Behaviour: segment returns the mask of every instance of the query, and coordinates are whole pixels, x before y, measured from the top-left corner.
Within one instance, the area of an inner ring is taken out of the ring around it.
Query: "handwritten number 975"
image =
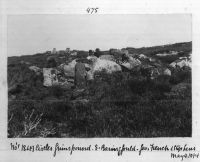
[[[97,13],[98,9],[99,8],[87,8],[87,10],[86,11],[91,14],[96,13]]]

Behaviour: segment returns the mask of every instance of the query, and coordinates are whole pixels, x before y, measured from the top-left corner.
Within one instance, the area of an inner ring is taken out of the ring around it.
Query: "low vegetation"
[[[172,70],[172,75],[168,76],[162,75],[152,80],[140,71],[132,72],[116,72],[111,74],[107,74],[102,71],[95,78],[93,82],[88,83],[84,91],[80,94],[75,94],[73,89],[66,89],[61,86],[43,87],[43,79],[41,75],[37,75],[32,71],[28,69],[28,65],[19,63],[19,59],[13,59],[8,58],[8,85],[9,90],[8,115],[8,137],[191,137],[192,133],[192,111],[191,88],[191,69],[184,68]],[[45,65],[42,60],[38,59],[37,63],[41,67]],[[146,49],[150,56],[155,50]],[[78,99],[83,100],[87,100],[87,102],[76,102]],[[40,59],[40,55],[31,57]],[[31,63],[31,59],[23,60]]]

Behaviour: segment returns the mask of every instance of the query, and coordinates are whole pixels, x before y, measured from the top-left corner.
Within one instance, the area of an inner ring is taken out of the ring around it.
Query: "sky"
[[[100,50],[108,50],[111,48],[115,48],[119,49],[127,47],[145,47],[175,43],[192,41],[192,18],[190,14],[159,14],[129,15],[125,14],[117,15],[91,15],[85,14],[87,15],[9,15],[7,21],[7,48],[8,56],[13,56],[28,55],[45,52],[54,48],[58,50],[63,50],[67,48],[79,50],[86,50],[100,48]]]

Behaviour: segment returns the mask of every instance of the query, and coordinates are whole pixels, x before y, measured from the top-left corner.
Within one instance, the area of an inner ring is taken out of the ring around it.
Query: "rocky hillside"
[[[48,52],[32,55],[25,55],[17,57],[8,57],[8,91],[9,103],[8,112],[9,122],[8,137],[72,137],[149,137],[178,136],[191,136],[191,68],[192,42],[185,42],[168,45],[139,48],[133,48],[129,47],[121,49],[111,49],[107,51],[100,51],[100,48],[95,51],[58,51]],[[26,123],[32,122],[31,117],[40,121],[34,130],[30,129],[26,132],[22,120]],[[30,117],[27,121],[27,115]]]

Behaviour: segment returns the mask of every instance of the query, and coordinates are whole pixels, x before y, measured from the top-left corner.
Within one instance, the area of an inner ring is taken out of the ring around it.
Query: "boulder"
[[[57,75],[58,71],[54,68],[43,68],[43,76],[44,78],[43,85],[47,87],[51,86],[56,85],[58,84],[58,80]]]
[[[81,62],[77,62],[75,66],[75,83],[76,87],[80,88],[84,88],[86,85],[86,73],[85,64]]]
[[[176,51],[171,51],[169,52],[165,53],[167,52],[163,53],[159,53],[155,55],[161,57],[167,56],[176,55],[179,53]]]
[[[93,62],[95,62],[97,59],[97,57],[95,56],[88,56],[87,59]]]
[[[147,59],[148,57],[143,54],[140,54],[138,57],[141,59]]]
[[[69,55],[73,56],[77,56],[77,52],[75,51],[74,51]]]
[[[29,69],[33,71],[38,75],[41,73],[41,69],[39,67],[35,66],[30,66]]]
[[[32,63],[28,62],[22,60],[21,62],[20,60],[20,64],[24,64],[29,65]]]
[[[87,71],[91,70],[91,67],[92,65],[85,63],[85,67]]]
[[[171,63],[170,66],[174,68],[178,67],[183,68],[184,66],[189,67],[191,68],[192,64],[191,65],[191,60],[189,59],[184,59],[180,60],[177,60]]]
[[[65,64],[61,65],[63,66],[63,69],[65,76],[70,77],[74,77],[75,75],[75,66],[77,62],[76,63],[76,59],[74,60],[68,64],[67,65]]]
[[[105,72],[110,73],[118,71],[121,71],[122,70],[120,66],[120,64],[119,66],[116,62],[108,60],[97,59],[93,66],[92,71],[93,73],[96,72],[100,71],[105,70]]]
[[[115,59],[113,55],[101,55],[99,58],[103,60],[115,61]]]
[[[121,65],[125,67],[130,70],[137,66],[141,64],[140,60],[136,59],[132,57],[129,57],[128,62],[121,63]]]
[[[89,82],[89,80],[93,80],[94,78],[93,71],[91,70],[87,72],[86,74],[86,78]]]
[[[163,74],[166,75],[171,76],[171,72],[168,68],[164,70]]]
[[[149,58],[149,61],[152,62],[156,62],[156,59],[154,58]]]

